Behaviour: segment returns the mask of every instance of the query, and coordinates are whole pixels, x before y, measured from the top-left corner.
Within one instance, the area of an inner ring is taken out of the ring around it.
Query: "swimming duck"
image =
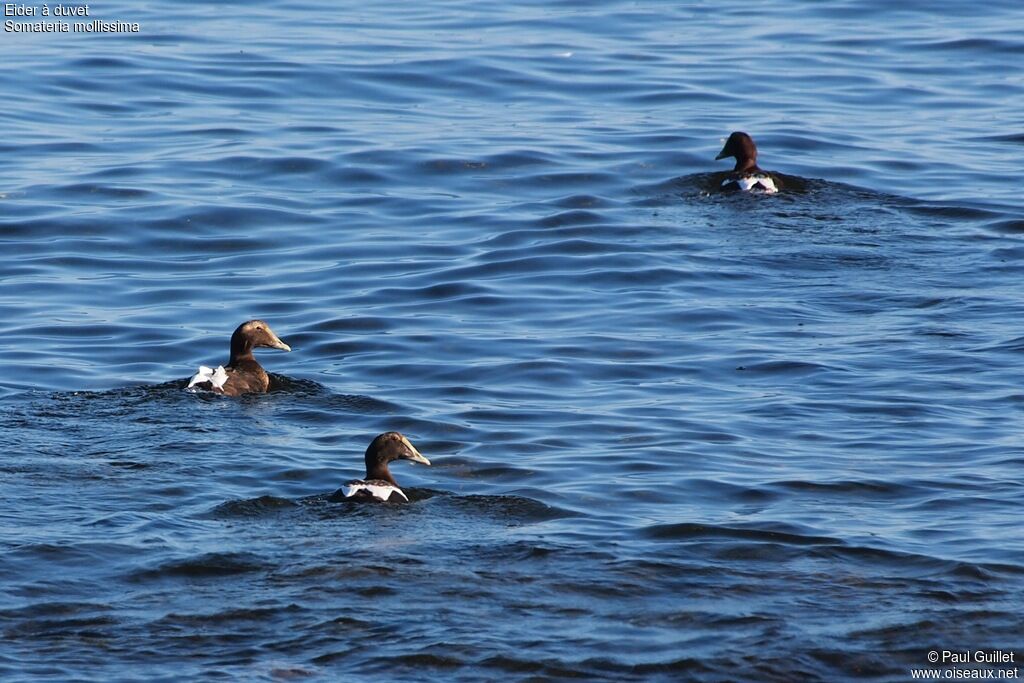
[[[715,160],[719,160],[728,157],[736,157],[736,163],[733,171],[724,177],[717,190],[726,192],[741,191],[769,194],[777,193],[783,184],[778,176],[762,170],[757,165],[757,149],[753,140],[747,133],[738,131],[731,134]]]
[[[205,366],[201,366],[198,373],[191,378],[187,388],[192,389],[193,387],[231,396],[249,393],[264,393],[268,390],[270,382],[268,374],[253,357],[253,349],[259,347],[275,348],[285,351],[291,351],[290,347],[279,339],[267,323],[261,320],[250,320],[240,325],[234,332],[231,338],[229,363],[225,366],[219,366],[215,370]]]
[[[355,501],[373,500],[397,502],[408,502],[408,497],[400,488],[388,469],[388,463],[397,460],[408,460],[430,466],[430,461],[419,453],[407,438],[398,432],[386,432],[375,437],[365,452],[366,479],[347,481],[344,486],[332,495],[331,500],[337,501],[347,499]]]

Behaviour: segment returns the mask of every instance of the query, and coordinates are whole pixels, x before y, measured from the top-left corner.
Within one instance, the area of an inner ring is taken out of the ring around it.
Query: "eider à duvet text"
[[[189,389],[202,389],[226,395],[233,396],[249,393],[266,393],[270,384],[269,376],[253,356],[253,348],[263,347],[291,351],[290,346],[281,341],[266,322],[259,320],[250,320],[240,325],[232,334],[230,346],[230,357],[227,365],[218,366],[215,370],[205,366],[201,366],[198,373],[192,377],[187,387]]]
[[[736,162],[734,170],[723,178],[717,190],[727,192],[739,191],[770,194],[777,193],[782,187],[781,179],[777,175],[760,169],[757,164],[757,148],[751,136],[744,132],[735,131],[729,136],[716,160],[735,156]]]
[[[331,496],[331,500],[402,502],[409,502],[408,497],[398,485],[388,469],[388,463],[398,460],[408,460],[430,466],[430,461],[421,454],[406,437],[397,432],[386,432],[375,437],[365,452],[366,475],[364,479],[351,480]]]

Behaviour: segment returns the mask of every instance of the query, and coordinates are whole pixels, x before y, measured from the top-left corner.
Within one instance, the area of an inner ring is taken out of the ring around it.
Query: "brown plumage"
[[[202,367],[200,373],[193,377],[189,386],[232,396],[250,393],[266,393],[270,384],[269,376],[253,356],[253,348],[263,347],[291,351],[290,347],[279,339],[267,323],[261,320],[251,320],[240,325],[232,334],[229,360],[227,364],[215,372]]]
[[[430,461],[419,453],[409,440],[399,432],[387,432],[377,436],[368,447],[364,456],[366,471],[366,479],[349,481],[330,497],[331,501],[352,500],[356,501],[367,500],[374,500],[395,502],[408,501],[408,497],[399,487],[389,470],[388,463],[398,460],[408,460],[430,466]]]
[[[734,173],[762,172],[756,163],[757,157],[757,148],[752,138],[746,133],[738,131],[731,133],[721,151],[715,159],[718,160],[729,157],[734,157],[736,161]]]
[[[782,188],[782,182],[779,175],[762,170],[757,164],[757,148],[751,136],[744,132],[736,131],[731,134],[715,160],[719,160],[728,157],[734,157],[736,161],[735,166],[732,172],[724,175],[718,183],[718,189],[722,191],[760,191],[771,194]]]

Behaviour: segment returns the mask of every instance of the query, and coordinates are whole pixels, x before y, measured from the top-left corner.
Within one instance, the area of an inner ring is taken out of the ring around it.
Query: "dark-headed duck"
[[[397,502],[408,502],[408,497],[400,488],[388,469],[388,463],[398,460],[408,460],[430,466],[430,461],[422,455],[418,451],[405,436],[397,432],[387,432],[377,436],[368,447],[365,453],[366,479],[349,481],[330,498],[335,501],[347,499],[354,501],[366,501],[373,500]]]
[[[778,176],[760,169],[757,165],[757,148],[752,138],[747,133],[736,131],[730,135],[721,151],[715,159],[719,160],[728,157],[735,157],[736,163],[733,171],[723,178],[717,190],[726,192],[737,191],[756,192],[768,194],[776,193],[782,187],[782,183]]]
[[[253,357],[253,349],[259,347],[273,348],[290,352],[290,347],[279,339],[267,323],[261,320],[251,320],[240,325],[232,334],[230,348],[230,357],[227,365],[218,367],[214,370],[205,366],[201,366],[198,373],[190,379],[188,389],[197,388],[232,396],[250,393],[264,393],[268,390],[270,382],[268,374]]]

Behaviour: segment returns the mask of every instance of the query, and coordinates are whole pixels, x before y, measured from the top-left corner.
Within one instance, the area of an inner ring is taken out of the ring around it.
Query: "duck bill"
[[[715,160],[720,160],[729,156],[730,156],[726,151],[724,148],[715,158]]]
[[[291,347],[278,338],[276,334],[268,327],[266,331],[268,332],[272,339],[267,345],[270,348],[278,349],[284,351],[289,352],[291,351]]]
[[[407,439],[403,437],[402,440],[406,448],[406,452],[402,455],[402,459],[408,460],[429,466],[431,464],[429,460],[421,454],[419,452]]]

